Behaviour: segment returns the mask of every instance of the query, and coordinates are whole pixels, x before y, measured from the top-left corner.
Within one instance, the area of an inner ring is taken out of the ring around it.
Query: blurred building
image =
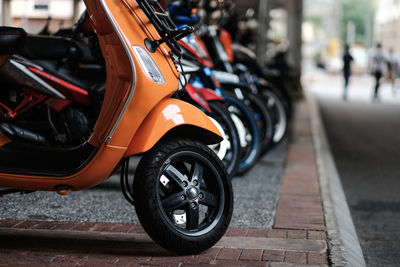
[[[257,32],[257,50],[262,60],[265,57],[267,48],[266,48],[268,41],[275,40],[282,40],[289,45],[289,57],[294,63],[298,69],[300,69],[302,40],[301,38],[303,11],[303,0],[235,0],[236,8],[239,13],[244,14],[249,7],[254,10]],[[56,32],[58,29],[71,27],[84,9],[84,5],[82,0],[0,0],[1,25],[5,25],[21,27],[31,33],[37,33],[41,31],[49,20],[48,32]],[[221,0],[214,0],[218,2]]]
[[[375,23],[376,31],[376,41],[381,42],[383,47],[386,52],[391,48],[395,50],[397,54],[400,54],[400,0],[378,0],[377,3],[377,11]]]
[[[255,12],[255,18],[258,23],[256,24],[257,36],[257,46],[256,50],[260,63],[262,63],[266,57],[268,50],[267,48],[268,44],[280,42],[288,45],[289,59],[300,73],[301,65],[301,52],[302,40],[301,35],[302,31],[303,9],[303,0],[245,0],[247,1],[238,0],[235,1],[237,11],[242,14],[246,13],[247,9],[252,8]]]
[[[7,15],[6,12],[2,12],[2,24],[6,25],[22,27],[29,32],[34,33],[41,31],[49,21],[49,31],[55,31],[61,28],[67,28],[73,25],[77,18],[76,16],[84,10],[83,1],[75,0],[2,0],[2,8],[5,11],[4,5],[8,10]]]
[[[304,0],[304,11],[303,34],[303,40],[305,44],[305,50],[306,56],[312,56],[316,54],[320,54],[324,51],[330,55],[328,56],[338,56],[340,48],[339,37],[340,39],[340,26],[341,10],[340,3],[336,0]]]
[[[341,14],[340,5],[339,1],[335,0],[304,0],[304,18],[310,20],[311,20],[315,23],[314,28],[314,33],[310,33],[314,39],[325,39],[336,38],[340,36],[340,18]]]

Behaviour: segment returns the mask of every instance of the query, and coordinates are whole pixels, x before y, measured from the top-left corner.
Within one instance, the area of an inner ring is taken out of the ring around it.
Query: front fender
[[[175,134],[184,137],[188,137],[202,141],[207,144],[214,144],[219,142],[223,139],[219,131],[211,120],[201,111],[192,105],[180,100],[168,98],[161,101],[149,114],[142,123],[135,134],[124,156],[125,157],[145,152],[149,150],[167,133]]]

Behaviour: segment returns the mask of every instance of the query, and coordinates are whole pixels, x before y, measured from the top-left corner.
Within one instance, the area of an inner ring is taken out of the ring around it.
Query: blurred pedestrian
[[[351,62],[354,61],[354,60],[351,54],[350,53],[350,49],[348,44],[346,44],[344,48],[343,59],[343,69],[344,81],[343,100],[346,101],[347,99],[347,93],[349,82],[349,81],[351,74]]]
[[[378,100],[380,96],[378,96],[381,79],[383,75],[384,69],[384,65],[386,61],[384,54],[382,50],[382,46],[379,42],[376,46],[373,57],[372,62],[371,74],[374,75],[375,79],[375,85],[374,89],[373,100]]]
[[[392,88],[392,92],[394,96],[396,95],[396,91],[395,84],[398,73],[398,58],[396,54],[392,48],[390,48],[389,53],[387,56],[387,61],[386,59],[387,67],[387,72],[388,70],[387,78],[390,83]]]

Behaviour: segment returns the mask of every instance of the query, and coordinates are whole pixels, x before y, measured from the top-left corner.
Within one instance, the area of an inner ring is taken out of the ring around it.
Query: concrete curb
[[[316,156],[320,185],[322,199],[323,203],[329,250],[329,258],[331,266],[366,266],[360,244],[346,199],[335,163],[329,146],[317,103],[315,98],[310,91],[305,90],[306,99],[309,105],[310,118],[314,145]]]

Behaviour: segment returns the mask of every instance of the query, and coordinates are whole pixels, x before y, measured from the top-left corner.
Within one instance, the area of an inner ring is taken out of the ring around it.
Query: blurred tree
[[[323,23],[322,20],[323,19],[319,16],[309,16],[304,19],[305,21],[309,21],[316,27],[321,28]]]
[[[340,0],[342,7],[341,30],[341,39],[344,44],[346,42],[347,32],[347,25],[349,21],[353,22],[355,26],[355,42],[361,44],[365,44],[366,32],[366,17],[368,13],[367,4],[367,0]]]

